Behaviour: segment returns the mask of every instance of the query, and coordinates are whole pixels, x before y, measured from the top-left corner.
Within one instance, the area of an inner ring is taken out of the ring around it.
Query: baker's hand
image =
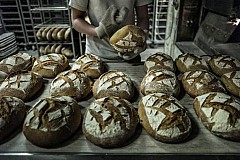
[[[133,59],[139,55],[140,55],[140,53],[146,50],[147,46],[147,45],[145,42],[144,45],[140,47],[140,46],[135,48],[133,52],[128,52],[124,53],[118,52],[118,56],[124,59],[125,60],[129,60]]]
[[[120,10],[119,10],[113,5],[108,8],[99,24],[99,25],[95,30],[99,38],[102,38],[106,36],[111,37],[115,31],[116,32],[119,28],[119,25],[124,21],[127,16],[129,10],[125,7],[120,8]]]

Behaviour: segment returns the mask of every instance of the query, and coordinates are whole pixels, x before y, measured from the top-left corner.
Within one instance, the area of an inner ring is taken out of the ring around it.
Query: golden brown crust
[[[39,100],[28,113],[25,120],[23,127],[23,132],[26,138],[32,143],[39,146],[44,147],[50,147],[58,145],[62,143],[71,137],[77,130],[81,122],[81,114],[80,107],[75,100],[69,97],[59,97],[57,98],[47,98]]]
[[[221,80],[225,86],[228,91],[232,94],[238,97],[240,97],[240,71],[234,71],[226,73],[221,76]]]

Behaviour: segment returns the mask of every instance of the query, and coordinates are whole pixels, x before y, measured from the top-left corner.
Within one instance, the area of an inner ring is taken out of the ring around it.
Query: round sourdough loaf
[[[16,131],[18,128],[22,127],[22,123],[25,117],[26,109],[24,102],[22,100],[15,97],[5,96],[1,97],[0,98],[0,142],[4,140],[12,134],[12,132]]]
[[[25,101],[30,99],[33,96],[41,89],[43,82],[43,78],[39,75],[35,73],[30,71],[31,72],[24,72],[10,75],[1,83],[0,84],[0,96],[11,96],[19,98]]]
[[[90,77],[93,78],[97,78],[103,73],[104,69],[103,63],[102,62],[99,57],[90,53],[85,53],[85,54],[81,56],[73,63],[72,70],[77,70],[81,71],[85,73]]]
[[[67,70],[69,71],[65,71],[57,75],[57,77],[53,79],[52,83],[51,81],[50,91],[50,95],[53,96],[69,96],[77,100],[80,100],[86,97],[91,91],[91,87],[92,83],[88,76],[84,73],[77,70]]]
[[[210,92],[196,97],[194,100],[194,109],[197,115],[201,121],[208,130],[215,135],[223,138],[228,140],[239,141],[240,141],[240,101],[239,101],[224,93],[216,92]]]
[[[140,85],[140,90],[143,95],[147,95],[148,94],[161,92],[166,94],[175,96],[176,97],[179,95],[180,91],[180,85],[178,80],[175,74],[171,71],[167,70],[162,70],[164,69],[159,70],[155,69],[148,72],[144,77]]]
[[[167,143],[177,143],[182,141],[186,139],[190,134],[192,126],[191,125],[191,121],[187,113],[187,110],[180,104],[178,100],[171,96],[161,93],[154,93],[145,96],[139,101],[138,108],[138,113],[140,120],[140,122],[148,134],[155,139],[162,142]]]
[[[236,96],[240,97],[240,71],[234,71],[226,73],[221,76],[221,80],[225,86],[228,91],[232,94]]]
[[[135,52],[133,51],[140,48],[144,48],[144,46],[146,42],[146,33],[140,27],[133,25],[127,25],[121,28],[112,35],[110,39],[110,43],[116,51],[121,52],[119,53]]]
[[[44,98],[35,103],[28,113],[25,119],[23,126],[23,132],[27,140],[34,144],[38,146],[45,147],[52,147],[58,145],[62,143],[68,139],[76,132],[80,125],[81,121],[81,114],[80,107],[76,101],[72,98],[67,96],[61,96],[63,97],[49,98]]]
[[[8,57],[4,59],[0,62],[0,82],[4,80],[10,73],[13,73],[21,71],[26,71],[31,70],[33,64],[36,58],[34,56],[30,55],[27,53],[19,53]]]
[[[111,96],[114,96],[130,100],[134,97],[134,86],[129,76],[122,72],[118,71],[108,71],[100,76],[94,83],[92,89],[94,98],[98,99],[99,98]]]
[[[120,147],[126,143],[129,138],[131,138],[135,131],[136,127],[138,123],[138,118],[137,113],[131,103],[124,99],[116,97],[104,97],[93,101],[87,109],[84,116],[82,128],[84,134],[87,140],[96,145],[103,147]]]
[[[208,71],[204,70],[196,70],[194,71],[189,71],[184,73],[182,79],[182,83],[185,90],[191,97],[195,97],[209,92],[226,92],[226,91],[221,81],[213,74]]]
[[[154,69],[164,69],[169,70],[173,72],[177,71],[176,70],[176,67],[174,62],[171,56],[164,53],[158,52],[150,56],[145,60],[144,65],[144,71],[147,72]]]
[[[52,53],[50,54],[44,55],[37,58],[33,65],[32,70],[33,71],[40,74],[43,77],[48,78],[52,78],[56,77],[56,75],[65,70],[69,65],[68,59],[63,55],[54,53]]]
[[[218,75],[219,76],[220,76],[228,72],[240,70],[240,64],[239,60],[234,57],[228,55],[224,55],[221,54],[217,55],[213,55],[211,58],[209,63],[212,70],[214,74]]]
[[[189,53],[185,53],[180,55],[176,58],[175,63],[176,61],[176,65],[179,71],[183,73],[188,71],[197,70],[208,70],[209,72],[210,68],[204,58],[200,57],[200,56]]]

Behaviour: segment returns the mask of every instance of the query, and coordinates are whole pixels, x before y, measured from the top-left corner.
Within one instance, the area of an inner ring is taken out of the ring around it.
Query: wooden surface
[[[148,155],[154,154],[163,155],[170,154],[174,156],[178,155],[187,154],[193,154],[228,155],[235,155],[239,156],[240,150],[240,143],[228,141],[215,136],[210,133],[200,122],[196,116],[193,109],[192,103],[193,99],[186,94],[182,89],[182,93],[178,98],[183,106],[185,106],[189,112],[190,117],[192,121],[193,126],[193,130],[190,137],[185,141],[181,143],[177,144],[167,144],[157,141],[149,136],[139,124],[135,134],[132,138],[126,145],[119,148],[107,149],[101,148],[87,141],[83,135],[80,129],[72,138],[62,145],[54,148],[41,148],[30,143],[24,136],[21,131],[15,134],[5,142],[0,145],[0,155],[8,155],[6,156],[15,155],[37,155],[46,154],[50,156],[54,156],[59,154],[63,155],[76,154],[79,156],[89,154],[103,154],[107,155],[116,154],[122,154],[126,155],[131,154],[139,154]],[[110,70],[116,70],[121,71],[129,75],[133,81],[136,88],[138,88],[145,74],[143,70],[143,63],[136,64],[122,63],[108,63],[106,67]],[[49,80],[46,80],[44,90],[41,92],[39,92],[39,96],[30,102],[25,103],[30,106],[34,104],[39,98],[44,97],[48,97],[49,93]],[[84,114],[84,108],[88,106],[93,100],[92,95],[90,95],[87,100],[81,101],[79,103],[82,107],[82,111]],[[137,104],[139,99],[141,98],[141,94],[136,94],[133,104],[137,109]]]

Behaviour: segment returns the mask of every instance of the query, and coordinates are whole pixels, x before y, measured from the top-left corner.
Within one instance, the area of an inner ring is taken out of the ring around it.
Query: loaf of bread
[[[59,31],[57,34],[57,39],[61,41],[63,41],[64,40],[65,32],[67,29],[68,28],[63,28],[60,30]]]
[[[126,74],[122,72],[118,71],[108,71],[100,76],[94,83],[92,89],[94,98],[98,99],[99,98],[111,96],[114,96],[130,100],[134,97],[134,86],[129,76]]]
[[[79,57],[73,64],[71,69],[73,70],[77,70],[81,71],[85,73],[90,77],[93,78],[97,78],[103,73],[104,69],[103,63],[102,62],[99,57],[90,53],[85,53],[85,54]]]
[[[53,27],[49,30],[48,31],[46,35],[46,39],[49,41],[52,41],[53,37],[52,39],[52,34],[55,29],[55,27]]]
[[[210,60],[210,63],[209,63],[212,70],[214,74],[219,75],[217,76],[222,76],[224,74],[228,72],[240,70],[240,64],[239,60],[234,57],[228,55],[224,55],[221,54],[217,55],[213,55]]]
[[[160,93],[158,92],[164,93],[170,95],[174,95],[172,96],[176,97],[179,95],[180,91],[180,85],[178,80],[176,76],[172,71],[166,70],[159,70],[155,69],[148,72],[147,73],[144,77],[140,85],[140,90],[143,95],[145,95],[153,93]]]
[[[46,54],[45,53],[45,47],[44,46],[40,46],[39,49],[40,55]]]
[[[58,33],[61,29],[62,28],[58,27],[57,28],[56,27],[52,33],[52,36],[53,40],[58,40],[57,33],[58,35]]]
[[[110,43],[116,51],[123,53],[130,52],[135,52],[133,51],[144,46],[146,42],[146,33],[140,27],[133,25],[126,25],[117,31],[112,35],[110,39]]]
[[[37,39],[41,41],[42,39],[42,32],[43,32],[45,28],[43,27],[39,29],[36,34]]]
[[[88,141],[96,145],[103,147],[120,147],[126,143],[132,136],[135,132],[135,129],[138,123],[138,118],[137,113],[130,102],[127,101],[127,100],[116,97],[105,97],[93,101],[87,109],[84,116],[82,127],[83,133]]]
[[[48,54],[51,53],[51,45],[50,44],[46,46],[45,45],[44,54]]]
[[[43,30],[42,35],[42,40],[47,40],[47,35],[48,31],[52,28],[51,27],[47,27]]]
[[[63,97],[51,98],[44,98],[35,103],[28,113],[25,119],[23,126],[23,133],[27,140],[35,145],[43,147],[52,147],[61,144],[72,136],[78,129],[81,122],[81,114],[80,107],[75,100],[70,97],[64,96]]]
[[[0,96],[11,96],[19,98],[23,100],[24,101],[30,100],[30,98],[34,96],[41,88],[43,83],[43,79],[40,75],[33,72],[23,72],[21,73],[9,75],[0,85]]]
[[[65,31],[64,38],[66,41],[70,41],[71,29],[70,27]]]
[[[240,71],[234,71],[226,73],[221,76],[221,80],[225,86],[228,91],[232,94],[238,97],[240,97]]]
[[[50,49],[51,54],[52,53],[55,53],[56,47],[57,49],[57,44],[56,43],[52,45]]]
[[[138,113],[140,120],[140,122],[148,134],[155,139],[162,142],[167,143],[178,143],[186,139],[190,134],[192,126],[191,125],[191,121],[187,113],[187,110],[180,104],[178,100],[171,96],[161,93],[155,93],[144,96],[139,102],[138,107]]]
[[[197,115],[200,120],[209,131],[215,135],[223,138],[229,140],[236,141],[240,141],[240,101],[239,101],[228,95],[224,93],[216,92],[210,92],[197,97],[194,100],[194,109]]]
[[[144,71],[147,72],[154,69],[166,69],[171,71],[174,72],[176,71],[176,67],[174,62],[171,56],[164,53],[158,52],[150,56],[145,60],[144,65]]]
[[[56,47],[55,52],[52,53],[54,53],[61,54],[61,50],[63,46],[64,45],[60,44]]]
[[[33,65],[32,70],[33,71],[39,74],[43,77],[49,78],[53,78],[57,76],[56,75],[65,70],[69,65],[68,59],[63,55],[54,53],[50,53],[52,54],[43,55],[36,59],[36,60]]]
[[[207,63],[204,58],[200,57],[200,56],[189,53],[185,53],[180,55],[176,58],[175,63],[176,61],[176,65],[179,71],[183,73],[188,71],[199,70],[208,70],[209,72],[210,68],[209,65]]]
[[[31,70],[31,69],[36,58],[34,56],[30,55],[27,53],[19,53],[8,57],[4,59],[0,62],[0,82],[4,80],[9,74],[21,71],[26,71]]]
[[[226,92],[226,91],[221,81],[213,74],[208,71],[204,70],[196,70],[194,71],[189,71],[184,73],[182,79],[182,83],[185,90],[191,97],[195,97],[209,92]]]
[[[53,96],[69,96],[77,100],[80,100],[84,98],[91,92],[92,82],[86,74],[77,70],[69,70],[67,71],[61,72],[61,73],[57,75],[57,77],[51,82],[50,91],[50,95]]]
[[[69,47],[62,47],[61,52],[61,54],[65,55],[67,58],[73,58],[74,54],[71,48]]]
[[[25,117],[26,109],[24,102],[22,100],[15,97],[7,96],[2,96],[4,97],[0,97],[0,142],[1,142],[7,139],[12,133],[13,132],[22,127],[22,124]]]

